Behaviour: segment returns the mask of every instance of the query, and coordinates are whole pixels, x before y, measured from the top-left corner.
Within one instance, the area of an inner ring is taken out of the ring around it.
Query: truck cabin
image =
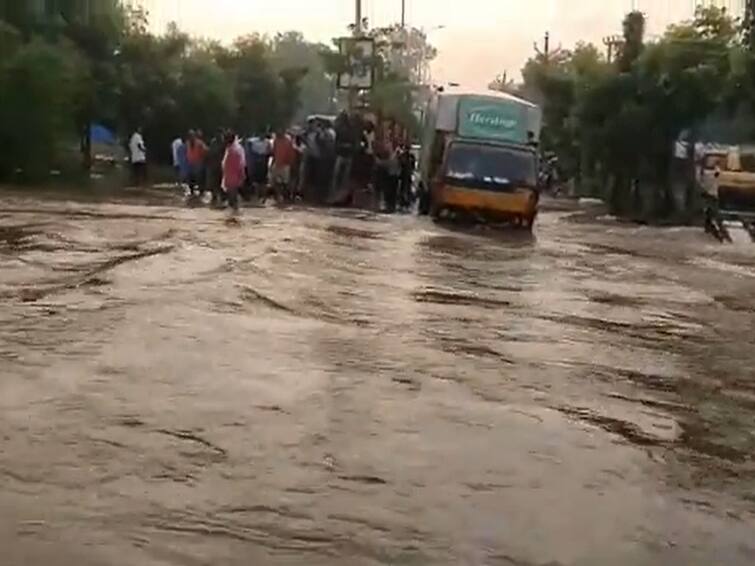
[[[538,169],[536,152],[531,148],[519,146],[479,142],[468,140],[456,140],[449,145],[441,176],[443,183],[468,188],[481,188],[497,191],[504,191],[519,188],[537,189]]]

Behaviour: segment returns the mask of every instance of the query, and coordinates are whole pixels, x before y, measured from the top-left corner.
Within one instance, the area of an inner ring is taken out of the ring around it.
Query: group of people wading
[[[302,201],[313,204],[344,206],[357,205],[377,208],[389,212],[410,208],[413,202],[412,177],[417,162],[408,144],[400,136],[382,135],[378,137],[373,123],[362,119],[359,115],[342,112],[334,120],[319,116],[310,117],[303,128],[263,133],[248,137],[241,137],[231,130],[220,129],[208,140],[201,130],[193,130],[171,142],[171,152],[177,183],[184,188],[191,203],[202,202],[204,194],[209,194],[212,206],[239,211],[240,200],[264,202],[273,197],[277,203]],[[137,131],[132,138],[129,148],[136,182],[144,183],[147,152],[141,132]]]

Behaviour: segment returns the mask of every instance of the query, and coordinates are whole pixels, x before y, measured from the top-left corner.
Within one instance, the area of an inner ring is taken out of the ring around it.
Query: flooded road
[[[575,212],[545,212],[532,238],[497,232],[453,229],[408,216],[382,216],[352,211],[249,209],[238,226],[228,226],[217,211],[161,205],[74,203],[0,195],[0,545],[3,565],[438,565],[752,565],[755,556],[755,245],[719,245],[697,230],[623,226]]]

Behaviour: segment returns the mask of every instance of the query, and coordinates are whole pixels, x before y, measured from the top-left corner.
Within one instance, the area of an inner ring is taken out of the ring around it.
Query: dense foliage
[[[720,8],[698,8],[695,20],[671,26],[661,38],[651,42],[646,41],[644,16],[640,12],[629,13],[623,24],[624,37],[615,60],[609,62],[595,46],[586,44],[548,56],[538,54],[525,65],[522,85],[496,84],[501,88],[518,92],[543,104],[545,124],[543,139],[544,150],[558,155],[562,171],[567,177],[576,179],[583,192],[605,196],[617,213],[648,217],[689,215],[695,210],[692,150],[686,162],[674,159],[674,143],[685,138],[692,149],[695,140],[734,142],[755,138],[755,131],[740,126],[752,121],[743,119],[754,112],[755,60],[743,41],[744,35],[737,22]],[[715,139],[732,123],[740,124],[737,139]]]
[[[308,43],[298,31],[269,36],[252,35],[240,38],[229,46],[189,37],[172,25],[162,35],[151,34],[146,13],[122,8],[116,0],[89,2],[77,0],[58,0],[51,10],[45,2],[0,0],[0,143],[6,149],[0,153],[0,179],[18,173],[29,179],[42,178],[52,169],[80,164],[79,147],[86,163],[88,154],[88,125],[94,122],[109,126],[124,139],[138,126],[143,126],[151,158],[167,159],[171,139],[193,127],[209,132],[220,126],[231,126],[247,134],[292,123],[308,113],[334,111],[333,77],[327,73],[322,53],[331,50],[324,45]]]

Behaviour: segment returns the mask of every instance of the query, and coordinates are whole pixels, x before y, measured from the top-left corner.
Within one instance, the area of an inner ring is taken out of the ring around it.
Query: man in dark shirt
[[[353,119],[344,111],[337,118],[335,124],[336,142],[335,146],[336,158],[330,194],[330,200],[335,199],[339,200],[340,193],[344,186],[348,185],[350,180],[353,158],[357,148],[357,143],[356,130],[353,123]]]
[[[412,178],[416,165],[416,160],[408,145],[404,145],[399,156],[400,174],[399,197],[398,199],[400,208],[409,209],[412,203]]]
[[[207,188],[211,191],[214,206],[220,206],[225,199],[225,193],[222,189],[221,185],[222,181],[222,162],[225,150],[225,143],[226,133],[222,129],[217,132],[215,136],[211,141],[206,161]]]

